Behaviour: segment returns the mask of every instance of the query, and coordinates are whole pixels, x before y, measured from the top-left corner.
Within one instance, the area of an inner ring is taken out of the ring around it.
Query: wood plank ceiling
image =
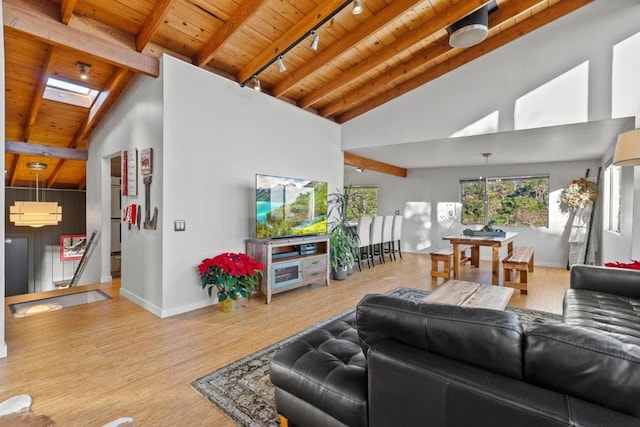
[[[489,15],[489,36],[484,42],[466,49],[452,48],[448,43],[447,27],[485,4],[488,0],[363,0],[364,12],[354,15],[349,0],[3,0],[6,84],[5,182],[7,186],[32,186],[36,175],[25,166],[29,162],[40,161],[49,166],[39,177],[47,188],[84,189],[86,151],[92,132],[136,73],[157,78],[160,55],[166,53],[252,88],[251,78],[258,72],[263,92],[340,123],[350,120],[587,4],[592,0],[497,0],[497,9]],[[83,84],[99,93],[94,100],[46,87],[48,77]],[[310,31],[315,27],[320,38],[317,51],[312,49]],[[81,81],[78,63],[90,65],[89,77]],[[287,70],[281,73],[275,60],[281,54]]]

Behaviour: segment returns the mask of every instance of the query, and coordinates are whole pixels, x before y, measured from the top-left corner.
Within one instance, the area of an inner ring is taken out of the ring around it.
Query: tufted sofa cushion
[[[270,378],[275,387],[284,391],[283,396],[294,396],[323,412],[335,420],[350,426],[367,426],[367,381],[366,360],[355,327],[355,312],[304,335],[278,352],[270,363]],[[297,420],[290,419],[295,425]],[[305,424],[310,425],[307,418]],[[323,425],[329,425],[327,420]]]
[[[568,289],[565,295],[564,304],[564,323],[568,325],[586,327],[600,331],[614,337],[624,343],[640,345],[640,300],[624,296],[584,289]]]

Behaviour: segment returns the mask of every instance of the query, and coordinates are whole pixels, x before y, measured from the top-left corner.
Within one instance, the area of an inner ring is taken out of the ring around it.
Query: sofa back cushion
[[[640,346],[624,343],[609,335],[583,327],[549,322],[530,324],[525,331],[525,381],[577,397],[636,417],[640,417]]]
[[[386,339],[392,339],[442,356],[449,357],[468,364],[514,378],[521,379],[523,375],[523,329],[517,316],[511,312],[417,302],[384,295],[370,294],[364,297],[357,306],[356,326],[365,352],[369,346]]]

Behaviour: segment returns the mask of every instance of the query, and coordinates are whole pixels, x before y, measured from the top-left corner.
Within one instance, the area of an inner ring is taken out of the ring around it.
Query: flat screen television
[[[327,233],[327,183],[325,182],[294,178],[256,174],[256,238],[276,238]]]

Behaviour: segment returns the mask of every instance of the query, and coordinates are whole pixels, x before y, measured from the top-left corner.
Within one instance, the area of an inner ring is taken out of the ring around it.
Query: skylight
[[[99,92],[82,85],[65,81],[50,77],[48,78],[46,88],[43,95],[44,99],[61,102],[86,108],[90,108],[92,104]]]
[[[47,81],[47,86],[56,88],[83,95],[89,95],[92,90],[81,85],[76,84],[67,82],[50,77],[49,77]]]

